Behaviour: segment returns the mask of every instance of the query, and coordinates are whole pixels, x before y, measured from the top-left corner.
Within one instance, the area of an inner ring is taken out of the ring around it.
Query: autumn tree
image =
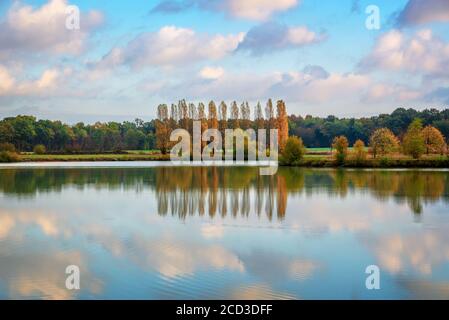
[[[250,108],[248,102],[243,102],[240,108],[241,120],[240,122],[241,128],[245,130],[249,128],[250,124]]]
[[[158,106],[157,113],[158,118],[155,123],[156,129],[157,148],[160,149],[162,154],[166,154],[168,151],[170,143],[170,132],[168,122],[168,108],[166,104],[162,104]]]
[[[218,129],[219,125],[218,124],[218,117],[217,108],[214,102],[215,101],[210,101],[208,107],[209,125],[210,128],[214,129]]]
[[[280,100],[277,103],[277,118],[276,120],[278,132],[278,141],[280,151],[282,152],[288,138],[288,117],[285,104],[284,101]]]
[[[427,155],[432,153],[439,154],[443,155],[446,147],[445,139],[440,130],[432,126],[428,125],[423,129],[422,133],[423,135],[426,152]]]
[[[231,113],[232,125],[232,129],[235,129],[240,128],[239,117],[239,109],[236,101],[233,101],[231,105]]]
[[[178,104],[178,110],[179,124],[180,128],[182,128],[188,131],[190,131],[189,124],[189,117],[188,106],[185,100],[183,99],[184,100],[180,100]]]
[[[336,157],[337,162],[342,163],[343,163],[347,156],[348,152],[349,143],[346,137],[344,136],[337,136],[339,137],[335,137],[333,141],[332,146],[336,151],[335,157]]]
[[[189,118],[192,120],[196,120],[198,115],[197,114],[197,109],[194,103],[191,103],[190,102],[188,110],[189,108],[188,114],[189,112]]]
[[[266,127],[268,130],[273,129],[275,129],[276,125],[275,121],[276,122],[274,113],[274,109],[273,104],[271,99],[270,98],[267,102],[265,110],[266,122],[267,122]]]
[[[201,136],[208,128],[208,123],[205,108],[205,106],[201,101],[198,106],[198,120],[202,121],[201,122]],[[201,149],[203,150],[206,145],[206,143],[207,142],[203,141],[201,143]]]
[[[366,160],[367,153],[365,149],[365,143],[361,140],[360,139],[356,141],[353,146],[353,151],[354,157],[357,162],[362,162]]]
[[[426,150],[425,147],[425,143],[423,133],[422,123],[420,119],[415,119],[409,126],[403,140],[403,145],[402,145],[404,153],[410,155],[415,159],[419,159]]]
[[[379,155],[385,155],[394,151],[398,148],[399,142],[396,136],[392,133],[390,129],[386,128],[381,128],[374,131],[370,138],[370,147],[372,151],[374,159]]]
[[[226,103],[223,101],[222,101],[219,106],[219,128],[221,133],[224,134],[225,130],[226,130],[228,125],[227,120],[228,120],[227,107]]]
[[[258,102],[255,108],[255,121],[256,129],[264,129],[264,117],[261,104]]]

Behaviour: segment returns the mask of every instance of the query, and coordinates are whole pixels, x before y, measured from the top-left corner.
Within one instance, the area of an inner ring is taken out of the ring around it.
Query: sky
[[[299,115],[358,117],[389,113],[399,107],[420,109],[429,108],[443,109],[449,107],[449,0],[443,0],[229,0],[155,0],[151,1],[61,0],[0,0],[0,118],[22,114],[68,122],[122,121],[137,118],[148,120],[155,117],[157,105],[176,103],[182,98],[193,102],[248,101],[252,106],[259,102],[265,104],[268,98],[285,101],[289,112]],[[79,9],[79,28],[70,28],[75,20],[73,6]],[[379,25],[374,23],[378,11]]]

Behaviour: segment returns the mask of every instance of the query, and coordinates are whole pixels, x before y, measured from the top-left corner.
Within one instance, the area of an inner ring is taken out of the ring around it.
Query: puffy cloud
[[[370,101],[383,101],[386,99],[397,102],[402,102],[406,101],[415,100],[422,97],[423,93],[419,90],[411,88],[407,86],[399,85],[394,85],[383,83],[377,83],[370,87],[368,91],[364,97],[365,100]]]
[[[156,5],[151,12],[172,13],[180,12],[193,7],[197,7],[205,10],[223,12],[227,15],[236,18],[246,19],[260,21],[267,20],[273,15],[280,12],[286,11],[293,8],[299,4],[300,0],[279,0],[275,1],[269,0],[247,0],[243,1],[239,0],[187,0],[182,1],[170,0],[165,0]]]
[[[103,15],[97,11],[90,11],[80,16],[80,30],[68,30],[66,27],[66,20],[68,16],[66,9],[69,4],[66,0],[49,0],[48,2],[37,8],[15,1],[8,11],[4,20],[0,22],[0,52],[43,52],[77,54],[83,50],[89,32],[103,22]]]
[[[244,1],[238,0],[227,0],[226,3],[225,8],[229,14],[235,17],[256,20],[265,20],[275,13],[285,11],[294,7],[298,4],[299,0],[279,0],[275,1],[269,0],[248,0]]]
[[[61,78],[61,76],[66,76],[71,73],[69,68],[61,71],[56,69],[47,69],[37,78],[33,80],[17,80],[5,66],[0,65],[0,96],[11,96],[22,95],[22,96],[43,94],[47,95],[57,88],[58,82]]]
[[[274,51],[275,50],[280,50],[308,45],[322,41],[326,37],[323,35],[319,35],[303,26],[295,27],[290,27],[274,22],[269,22],[254,27],[248,31],[243,40],[239,45],[238,50],[247,50],[256,55]]]
[[[124,48],[115,48],[100,61],[96,66],[106,68],[123,64],[127,64],[136,67],[149,66],[147,65],[169,67],[201,60],[214,60],[219,59],[232,52],[237,48],[238,44],[243,38],[243,33],[227,35],[217,35],[197,34],[193,30],[185,28],[180,28],[173,26],[166,26],[155,32],[147,32],[141,34],[131,41]]]
[[[272,92],[280,96],[284,96],[293,101],[300,101],[314,103],[321,103],[333,101],[340,99],[353,100],[359,98],[359,94],[364,91],[370,86],[371,82],[370,78],[366,76],[352,73],[348,74],[328,73],[323,69],[319,73],[316,65],[314,68],[308,67],[301,72],[291,72],[283,74],[281,81],[272,87]]]
[[[200,70],[200,76],[205,79],[217,79],[224,75],[224,69],[220,67],[204,67],[204,68]]]
[[[374,71],[378,69],[393,71],[399,71],[436,77],[445,77],[449,76],[449,70],[447,67],[449,64],[449,44],[435,37],[430,29],[423,29],[410,36],[405,35],[402,31],[393,30],[381,36],[377,41],[372,52],[360,62],[361,70]]]
[[[365,92],[370,88],[372,81],[366,75],[329,73],[320,66],[307,66],[302,71],[288,72],[271,72],[262,74],[246,72],[225,72],[219,76],[219,72],[215,70],[202,69],[199,73],[197,78],[180,79],[176,83],[166,82],[164,86],[145,87],[150,94],[159,94],[162,98],[172,99],[177,96],[182,96],[190,100],[206,99],[229,100],[246,100],[253,101],[262,100],[272,97],[281,97],[289,102],[326,103],[337,100],[346,100],[360,101],[361,94]],[[213,79],[215,81],[205,81],[206,72],[209,80]]]
[[[424,24],[434,22],[449,22],[449,1],[445,0],[410,0],[407,4],[404,9],[399,15],[398,20],[398,24],[403,26]]]

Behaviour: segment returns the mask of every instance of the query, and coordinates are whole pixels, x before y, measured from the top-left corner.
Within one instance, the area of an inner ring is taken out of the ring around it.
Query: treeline
[[[102,123],[98,122],[92,125],[82,123],[78,123],[74,125],[65,124],[60,121],[38,120],[32,116],[21,116],[6,118],[0,121],[0,144],[12,144],[19,151],[33,151],[36,145],[44,146],[47,152],[65,152],[69,153],[86,152],[116,152],[124,150],[133,150],[152,149],[156,148],[155,127],[154,120],[149,122],[137,119],[133,122],[126,121],[122,123],[114,122]]]
[[[14,145],[17,151],[33,151],[36,145],[43,145],[47,152],[116,152],[124,150],[165,149],[169,146],[169,133],[174,128],[184,128],[190,131],[193,120],[201,120],[203,129],[214,128],[221,130],[228,128],[256,129],[261,128],[278,128],[283,142],[288,135],[301,137],[306,147],[328,147],[332,145],[334,137],[343,136],[347,137],[349,144],[353,145],[359,139],[367,145],[373,132],[380,128],[389,128],[401,141],[413,119],[420,118],[424,127],[430,125],[440,130],[445,137],[449,137],[449,109],[444,110],[428,109],[421,111],[400,108],[389,114],[363,118],[340,118],[333,116],[322,118],[308,115],[304,117],[293,115],[287,116],[286,106],[281,100],[274,106],[270,99],[264,107],[259,103],[251,108],[247,102],[239,104],[232,102],[229,107],[223,102],[217,106],[212,100],[206,107],[202,102],[197,105],[182,100],[177,104],[158,106],[157,120],[145,121],[137,119],[133,122],[113,122],[89,124],[79,123],[72,125],[65,124],[60,121],[38,120],[32,116],[20,116],[5,118],[0,121],[0,144],[8,143]]]
[[[308,115],[304,117],[292,115],[289,118],[290,135],[298,136],[302,138],[306,146],[310,148],[315,147],[330,147],[335,136],[346,136],[350,144],[354,144],[356,140],[361,140],[368,145],[371,134],[377,129],[382,128],[388,128],[401,140],[412,121],[417,118],[421,119],[423,126],[431,125],[437,128],[442,132],[444,136],[449,137],[449,108],[441,111],[434,109],[426,109],[422,111],[411,109],[398,108],[392,114],[382,114],[377,116],[360,118],[340,118],[333,116],[329,116],[325,118],[315,117]]]

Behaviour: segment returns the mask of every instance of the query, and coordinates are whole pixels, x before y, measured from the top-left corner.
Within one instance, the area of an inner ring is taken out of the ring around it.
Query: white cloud
[[[0,96],[15,96],[19,95],[23,96],[38,95],[49,95],[57,89],[61,76],[66,76],[70,73],[70,69],[66,69],[62,71],[55,69],[47,69],[37,78],[33,80],[17,80],[6,67],[0,64]]]
[[[267,20],[275,14],[286,11],[293,8],[299,4],[301,0],[278,0],[276,1],[270,0],[192,0],[163,0],[151,10],[154,13],[178,13],[193,7],[211,11],[222,12],[231,17],[245,19],[260,21],[264,21]]]
[[[377,83],[370,87],[364,99],[368,101],[382,101],[389,100],[395,102],[402,102],[411,101],[419,99],[423,97],[425,93],[417,89],[402,85],[393,85],[385,83]]]
[[[260,55],[266,53],[270,53],[274,50],[281,50],[309,45],[323,41],[326,37],[325,35],[316,33],[303,26],[288,27],[288,26],[275,22],[267,22],[252,28],[248,31],[243,40],[239,45],[238,50],[248,50],[254,55]]]
[[[219,35],[197,34],[194,30],[172,26],[166,26],[155,32],[149,32],[143,33],[131,41],[123,48],[115,48],[96,65],[107,67],[127,64],[136,67],[149,66],[147,65],[170,67],[177,65],[188,64],[200,60],[216,60],[221,58],[234,51],[243,37],[243,33],[227,35]]]
[[[288,42],[292,44],[298,45],[312,43],[317,41],[318,37],[315,32],[313,32],[309,30],[305,27],[293,27],[288,30],[287,37]]]
[[[449,76],[449,68],[446,67],[449,65],[449,43],[446,43],[434,36],[430,29],[425,29],[419,31],[412,35],[408,36],[402,32],[397,30],[393,30],[381,36],[377,41],[372,52],[366,57],[362,61],[360,65],[362,69],[370,71],[383,70],[396,71],[402,71],[415,74],[429,76],[441,76],[445,77]]]
[[[203,67],[205,68],[201,69],[199,74],[200,76],[201,77],[205,79],[210,79],[212,80],[217,79],[223,76],[224,72],[224,69],[220,67]]]
[[[77,54],[80,53],[84,48],[89,32],[103,22],[103,15],[97,11],[92,11],[81,15],[80,22],[80,30],[68,30],[66,27],[66,20],[67,16],[66,11],[68,4],[67,0],[49,0],[48,2],[37,8],[24,4],[19,1],[14,2],[8,11],[4,20],[0,22],[0,50],[10,54],[14,52],[26,53],[31,52],[43,52]]]
[[[360,101],[361,95],[367,91],[373,83],[368,76],[356,74],[346,74],[330,73],[317,66],[308,66],[303,71],[293,72],[271,72],[262,74],[245,72],[234,72],[228,71],[221,74],[221,70],[203,68],[199,73],[197,78],[179,79],[176,83],[168,82],[162,87],[158,86],[154,91],[148,91],[154,94],[158,94],[167,99],[173,99],[173,97],[182,96],[190,100],[205,99],[211,99],[226,100],[230,99],[255,101],[262,100],[272,97],[278,97],[291,102],[303,102],[319,104],[333,102],[337,100],[348,101]],[[215,81],[204,81],[205,78],[212,79]]]
[[[225,7],[229,14],[235,17],[261,21],[262,20],[266,20],[271,17],[274,13],[285,11],[294,7],[300,2],[297,0],[275,0],[277,1],[269,0],[247,0],[243,1],[239,0],[227,0]]]

